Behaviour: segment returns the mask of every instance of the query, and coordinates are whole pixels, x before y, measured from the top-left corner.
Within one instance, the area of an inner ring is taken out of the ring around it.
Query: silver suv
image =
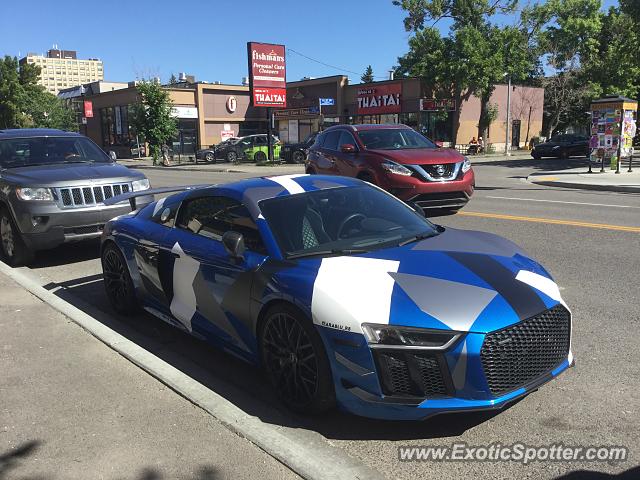
[[[64,243],[99,237],[106,222],[116,216],[130,212],[130,205],[127,201],[106,207],[103,200],[131,191],[150,189],[149,180],[141,173],[117,164],[105,152],[89,139],[79,134],[47,129],[17,129],[12,130],[0,130],[0,225],[1,251],[4,261],[13,266],[29,263],[35,251],[52,248]],[[153,201],[153,196],[139,198],[137,203],[140,208]]]

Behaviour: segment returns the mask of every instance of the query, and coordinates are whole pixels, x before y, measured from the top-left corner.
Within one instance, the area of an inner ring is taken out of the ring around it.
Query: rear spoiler
[[[213,186],[210,184],[201,184],[199,185],[188,185],[184,186],[164,187],[144,190],[132,192],[132,191],[115,196],[104,200],[104,204],[108,206],[114,205],[127,200],[129,201],[132,211],[137,210],[136,199],[139,197],[175,192],[190,190]]]

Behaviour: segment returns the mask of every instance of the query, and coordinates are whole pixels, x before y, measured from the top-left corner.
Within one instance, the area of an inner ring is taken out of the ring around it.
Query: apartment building
[[[48,51],[46,56],[30,53],[25,57],[20,60],[20,63],[35,64],[41,68],[39,83],[52,93],[56,94],[61,90],[66,88],[73,87],[92,82],[104,80],[104,67],[102,61],[94,58],[86,59],[77,59],[77,51],[67,50],[52,49]]]

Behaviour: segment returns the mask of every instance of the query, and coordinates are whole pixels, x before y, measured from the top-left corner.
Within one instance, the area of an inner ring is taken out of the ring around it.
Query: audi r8
[[[336,406],[345,411],[373,418],[415,420],[446,412],[499,408],[530,393],[571,366],[571,314],[549,272],[510,241],[489,233],[440,227],[427,220],[417,206],[413,208],[380,188],[357,179],[336,176],[294,175],[248,179],[223,185],[150,190],[146,194],[182,190],[137,210],[137,192],[129,192],[109,201],[129,200],[134,211],[107,222],[100,247],[106,293],[116,312],[129,315],[141,308],[175,327],[262,368],[281,400],[293,410],[316,414]]]

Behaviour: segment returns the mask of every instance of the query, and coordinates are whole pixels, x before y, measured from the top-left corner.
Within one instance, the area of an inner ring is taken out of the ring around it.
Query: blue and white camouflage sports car
[[[186,189],[107,223],[102,240],[102,261],[106,291],[115,310],[125,315],[140,308],[189,333],[263,368],[282,401],[294,410],[315,413],[334,407],[363,416],[388,419],[422,419],[438,413],[498,408],[538,388],[573,364],[571,349],[571,314],[548,272],[509,241],[492,234],[437,227],[411,207],[373,185],[354,179],[331,176],[294,175],[250,179],[223,185]],[[112,200],[130,199],[134,209],[136,193],[128,193]]]

